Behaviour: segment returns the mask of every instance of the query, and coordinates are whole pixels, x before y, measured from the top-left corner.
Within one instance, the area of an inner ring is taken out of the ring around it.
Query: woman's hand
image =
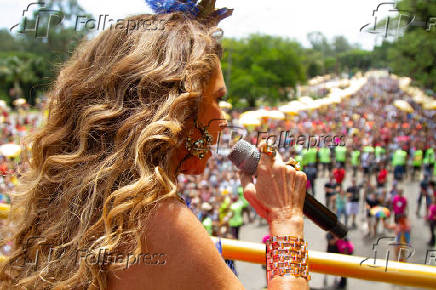
[[[285,164],[280,155],[278,151],[275,158],[261,152],[261,158],[256,173],[256,184],[254,184],[252,176],[239,172],[242,185],[244,189],[244,197],[255,209],[258,214],[270,223],[275,220],[288,220],[292,218],[302,218],[304,201],[306,192],[307,177],[303,172],[297,171],[291,166]],[[258,146],[258,150],[261,151],[268,146],[264,140]]]

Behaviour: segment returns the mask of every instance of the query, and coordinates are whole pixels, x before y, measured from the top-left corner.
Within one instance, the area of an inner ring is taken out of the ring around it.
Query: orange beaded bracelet
[[[271,236],[266,243],[266,255],[267,277],[267,283],[269,283],[272,278],[276,276],[287,276],[291,275],[297,277],[302,277],[309,281],[310,277],[308,269],[308,260],[307,243],[302,239],[290,236]]]

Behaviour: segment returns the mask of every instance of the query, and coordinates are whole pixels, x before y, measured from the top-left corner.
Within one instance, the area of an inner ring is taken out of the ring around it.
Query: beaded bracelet
[[[308,261],[307,242],[300,238],[289,236],[271,236],[266,243],[266,250],[267,282],[268,284],[273,277],[278,276],[287,276],[304,277],[307,281],[311,280],[308,269]]]

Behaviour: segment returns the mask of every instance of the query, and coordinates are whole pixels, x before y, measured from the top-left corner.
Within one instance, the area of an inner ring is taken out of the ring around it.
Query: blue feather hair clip
[[[190,14],[197,16],[199,12],[197,5],[198,0],[188,0],[184,1],[178,0],[146,0],[146,2],[150,7],[154,13],[160,14],[176,12],[178,11]]]
[[[223,8],[216,10],[215,5],[216,0],[201,0],[199,4],[197,0],[144,0],[149,5],[153,12],[159,14],[163,14],[175,12],[182,12],[188,15],[190,15],[201,21],[207,22],[211,24],[217,25],[221,20],[231,15],[234,9]]]

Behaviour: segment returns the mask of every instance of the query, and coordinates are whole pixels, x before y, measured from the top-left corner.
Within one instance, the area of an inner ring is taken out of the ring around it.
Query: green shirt
[[[238,202],[232,203],[231,207],[232,215],[231,219],[229,221],[229,225],[233,227],[241,226],[243,223],[242,210],[244,206],[243,207],[243,202],[240,200],[236,201]]]
[[[337,209],[341,209],[345,208],[346,203],[347,199],[347,195],[341,196],[341,194],[337,193],[336,196],[336,207]]]
[[[392,165],[395,166],[401,166],[405,165],[406,162],[407,152],[403,150],[399,149],[394,152],[393,157]]]
[[[375,149],[375,154],[376,158],[380,158],[381,156],[385,154],[386,150],[382,147],[380,146],[376,146]]]
[[[374,147],[372,146],[364,146],[363,151],[366,152],[371,152],[369,153],[374,152]]]
[[[302,166],[306,166],[308,163],[307,158],[308,160],[307,155],[308,150],[306,149],[302,149],[300,155],[301,153],[302,158],[300,163],[301,163]]]
[[[243,204],[244,204],[244,208],[248,207],[249,205],[248,200],[247,202],[245,198],[244,197],[243,192],[243,188],[244,187],[240,186],[239,185],[238,190],[239,199],[242,200]]]
[[[336,161],[339,162],[345,162],[346,160],[346,156],[347,150],[345,146],[337,146],[336,149]]]
[[[317,157],[317,149],[315,148],[308,148],[310,149],[306,152],[307,156],[307,163],[316,163]]]
[[[230,209],[229,204],[230,206],[230,199],[227,195],[224,200],[221,204],[220,208],[220,212],[219,217],[221,222],[223,219],[227,214]]]
[[[212,235],[212,219],[210,217],[206,217],[203,221],[202,223],[204,227],[209,234],[210,235]]]
[[[432,164],[435,163],[435,159],[434,152],[433,148],[428,148],[425,153],[424,162],[424,163],[428,164]]]
[[[351,153],[351,164],[354,166],[359,166],[360,164],[360,151],[358,150],[353,150]]]
[[[414,167],[420,167],[422,165],[423,157],[423,151],[421,150],[416,150],[414,153],[413,160],[412,162]]]
[[[319,152],[320,162],[325,163],[329,163],[331,162],[330,157],[330,149],[327,147],[323,147],[319,149]]]
[[[300,170],[303,170],[303,157],[300,155],[296,155],[294,159],[298,162],[300,163]]]

